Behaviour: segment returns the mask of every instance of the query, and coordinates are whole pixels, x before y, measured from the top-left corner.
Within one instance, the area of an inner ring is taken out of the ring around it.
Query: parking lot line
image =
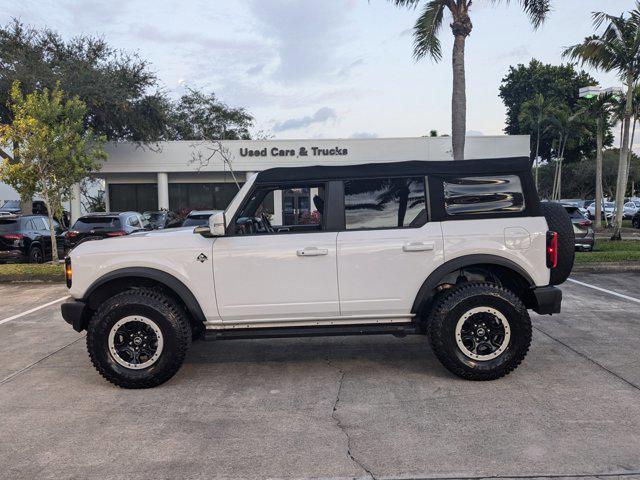
[[[60,298],[39,306],[38,306],[26,311],[1,320],[0,321],[0,325],[7,323],[11,321],[32,313],[55,304],[65,300],[70,297],[67,295]]]
[[[640,299],[622,294],[603,288],[590,284],[573,279],[569,278],[567,281],[596,290],[613,295],[617,297],[621,298],[638,303],[640,303]]]

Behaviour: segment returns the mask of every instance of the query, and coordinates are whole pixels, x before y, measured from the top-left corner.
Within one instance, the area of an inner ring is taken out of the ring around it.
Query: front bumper
[[[88,313],[87,303],[71,298],[61,305],[62,316],[66,322],[70,324],[76,331],[80,332],[86,327],[86,323],[88,319]]]
[[[547,314],[561,313],[562,291],[556,287],[552,286],[545,286],[543,287],[537,287],[532,289],[533,304],[532,308],[536,313],[544,315]]]

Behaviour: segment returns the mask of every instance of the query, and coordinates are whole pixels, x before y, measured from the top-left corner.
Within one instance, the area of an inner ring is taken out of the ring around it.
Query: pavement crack
[[[640,391],[640,386],[630,381],[603,365],[597,361],[591,358],[587,355],[581,352],[543,330],[538,327],[533,326],[533,328],[546,336],[551,339],[562,345],[579,356],[600,368],[616,378],[627,384],[635,389]]]
[[[40,363],[56,354],[66,348],[76,343],[86,336],[82,335],[71,342],[46,355],[38,360],[34,362],[11,374],[0,381],[0,385],[3,385],[11,380],[15,378],[19,375],[29,370]]]
[[[336,413],[340,402],[340,398],[345,376],[345,372],[339,367],[337,367],[339,375],[338,388],[336,394],[335,400],[333,404],[331,416],[337,426],[346,438],[346,453],[348,457],[356,466],[364,471],[368,478],[373,480],[377,480],[376,477],[366,465],[354,456],[351,447],[351,438],[346,427],[342,425],[341,421],[337,418]],[[327,360],[328,365],[332,367],[331,361]]]

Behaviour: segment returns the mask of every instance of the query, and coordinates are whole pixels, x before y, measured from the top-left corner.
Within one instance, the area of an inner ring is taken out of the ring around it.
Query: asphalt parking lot
[[[509,377],[490,383],[465,382],[454,377],[440,366],[423,337],[396,338],[391,336],[201,342],[195,343],[182,370],[170,382],[156,389],[139,391],[121,390],[102,380],[90,364],[82,335],[71,330],[61,318],[58,303],[2,323],[6,319],[66,295],[63,285],[0,285],[0,478],[22,479],[43,478],[404,478],[597,478],[640,478],[640,291],[638,274],[623,274],[575,275],[573,279],[638,299],[622,298],[572,282],[564,284],[564,313],[551,317],[534,316],[534,342],[525,363]]]

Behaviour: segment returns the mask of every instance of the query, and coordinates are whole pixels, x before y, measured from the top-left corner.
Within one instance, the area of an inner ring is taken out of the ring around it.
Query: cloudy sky
[[[188,0],[178,1],[109,0],[0,0],[0,20],[6,23],[15,17],[33,26],[54,28],[67,38],[79,34],[100,35],[117,48],[135,52],[151,62],[163,88],[169,95],[177,97],[189,86],[215,92],[226,104],[246,107],[256,118],[255,131],[265,131],[278,138],[400,137],[425,135],[432,129],[449,134],[451,81],[450,53],[452,40],[448,26],[442,30],[444,58],[441,63],[413,61],[411,29],[419,12],[394,7],[386,0]],[[471,10],[475,29],[467,42],[468,131],[478,134],[501,134],[504,127],[504,107],[498,97],[498,85],[510,66],[537,58],[545,62],[560,63],[562,47],[578,42],[592,32],[591,11],[602,10],[616,14],[634,7],[633,0],[554,0],[554,9],[544,27],[534,32],[515,0],[508,6],[490,7],[487,0],[475,0]],[[605,86],[619,85],[614,76],[591,72]]]

